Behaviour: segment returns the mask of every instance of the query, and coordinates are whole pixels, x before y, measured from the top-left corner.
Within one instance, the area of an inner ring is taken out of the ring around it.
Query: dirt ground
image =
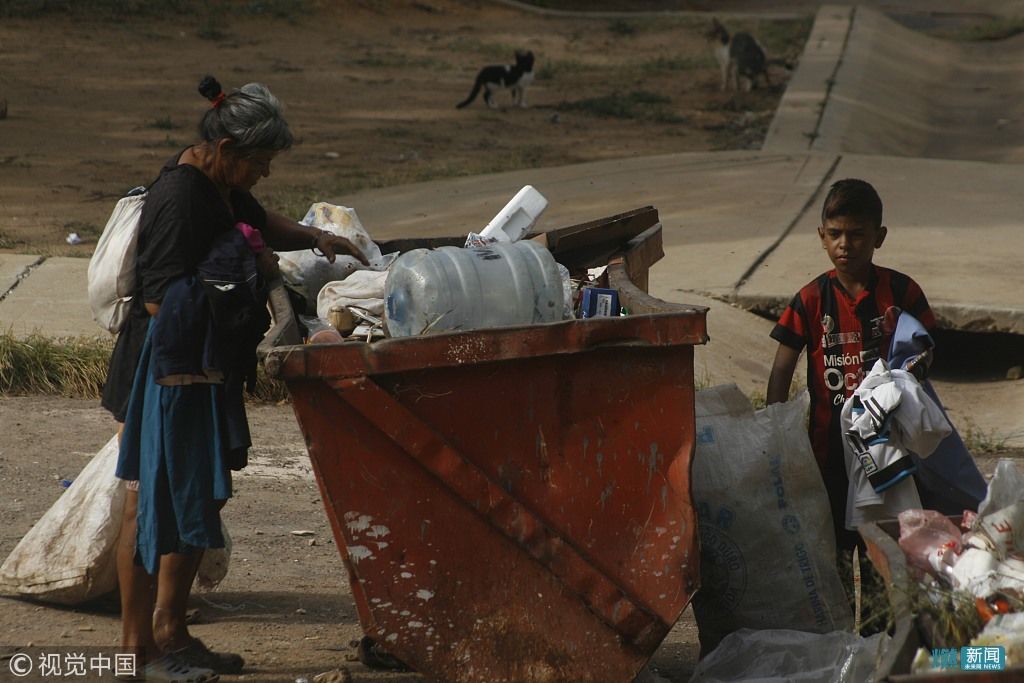
[[[106,21],[84,14],[5,19],[0,24],[0,100],[8,104],[0,130],[0,250],[88,257],[117,197],[133,186],[150,182],[166,159],[194,140],[194,129],[207,104],[195,91],[200,77],[211,72],[229,89],[251,81],[264,81],[282,100],[299,143],[275,163],[272,177],[262,180],[254,194],[270,208],[300,218],[313,201],[344,203],[345,194],[360,189],[436,178],[644,154],[759,147],[789,74],[782,65],[770,66],[773,85],[738,94],[720,92],[719,70],[704,36],[710,18],[589,19],[534,16],[496,3],[467,0],[346,1],[301,4],[308,9],[258,14],[237,8],[282,7],[285,3],[245,3],[198,5],[195,13],[156,18],[131,16]],[[476,72],[485,65],[511,63],[516,49],[531,49],[537,58],[535,83],[527,90],[528,109],[512,108],[509,92],[498,93],[499,110],[489,110],[480,99],[461,111],[453,106],[469,94]],[[796,63],[814,14],[795,20],[744,19],[729,24],[756,34],[772,59]],[[64,242],[71,231],[85,239],[75,247]]]

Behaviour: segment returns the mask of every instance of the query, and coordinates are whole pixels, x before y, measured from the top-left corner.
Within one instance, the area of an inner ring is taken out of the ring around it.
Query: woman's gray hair
[[[215,104],[200,118],[199,135],[204,142],[212,143],[224,138],[233,139],[235,152],[244,153],[256,151],[280,151],[290,148],[295,140],[283,115],[283,106],[264,84],[250,83],[226,95],[209,97]],[[218,91],[221,87],[211,78]]]

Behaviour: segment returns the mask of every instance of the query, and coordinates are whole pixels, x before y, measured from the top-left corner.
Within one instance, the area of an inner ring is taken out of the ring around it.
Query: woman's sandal
[[[216,683],[219,679],[219,675],[214,671],[208,668],[194,666],[173,654],[167,654],[144,665],[141,670],[130,676],[119,675],[115,676],[115,680],[122,683],[131,683],[144,681],[162,683]]]
[[[174,655],[192,666],[210,669],[220,674],[238,674],[244,666],[244,660],[239,654],[211,651],[199,638],[191,638],[186,646],[173,651]]]

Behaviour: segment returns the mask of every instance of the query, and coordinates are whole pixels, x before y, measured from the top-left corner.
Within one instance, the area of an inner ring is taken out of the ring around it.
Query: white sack
[[[24,595],[66,605],[73,605],[97,598],[115,589],[117,585],[116,564],[116,545],[120,530],[126,490],[123,482],[114,476],[118,452],[118,440],[116,434],[89,462],[70,486],[20,541],[0,568],[0,590],[7,593]]]
[[[692,491],[698,514],[701,543],[701,586],[693,601],[703,653],[711,651],[726,635],[741,628],[764,629],[782,628],[821,633],[852,628],[852,614],[835,565],[835,542],[828,499],[805,428],[807,395],[754,412],[748,398],[733,384],[698,391],[696,398],[697,443],[692,472]]]

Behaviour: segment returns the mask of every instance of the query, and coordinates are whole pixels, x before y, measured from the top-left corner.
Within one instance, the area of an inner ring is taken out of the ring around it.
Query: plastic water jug
[[[391,337],[399,337],[431,333],[558,321],[562,319],[564,306],[563,284],[556,262],[547,249],[531,240],[509,244],[498,243],[479,248],[442,247],[434,250],[418,249],[404,253],[391,265],[386,282],[386,326]]]
[[[548,201],[541,193],[528,184],[522,188],[488,224],[479,234],[485,238],[494,238],[501,242],[515,242],[524,236],[547,207]]]

